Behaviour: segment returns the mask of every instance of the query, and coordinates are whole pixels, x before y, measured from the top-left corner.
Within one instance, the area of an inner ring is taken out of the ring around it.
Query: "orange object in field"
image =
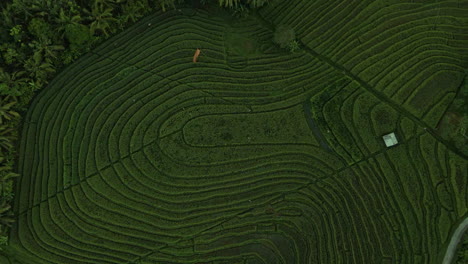
[[[196,50],[194,55],[193,58],[193,62],[196,63],[199,55],[200,55],[201,50],[197,48],[197,50]]]

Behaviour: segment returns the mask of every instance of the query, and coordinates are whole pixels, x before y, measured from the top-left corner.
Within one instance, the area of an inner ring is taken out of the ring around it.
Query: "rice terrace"
[[[32,100],[22,109],[13,168],[15,174],[9,215],[14,220],[0,222],[10,228],[0,251],[0,264],[307,264],[355,263],[359,264],[442,263],[468,263],[468,244],[461,243],[468,216],[468,148],[467,144],[468,52],[468,0],[389,0],[187,1],[146,10],[145,3],[164,3],[172,1],[98,0],[94,6],[99,10],[123,10],[139,3],[141,15],[118,29],[104,29],[90,20],[80,29],[72,18],[59,20],[102,39],[49,73],[50,81],[29,94]],[[17,43],[23,32],[41,27],[24,25],[7,31],[2,43]],[[35,0],[45,6],[61,3],[56,15],[73,9],[60,0]],[[64,50],[75,47],[70,25],[64,32]],[[1,71],[8,71],[7,49],[2,49]],[[50,64],[62,61],[58,48]],[[40,78],[30,73],[26,63],[24,76]],[[35,14],[38,19],[49,21],[46,15]],[[40,61],[46,61],[46,52],[41,51]],[[75,43],[86,43],[87,38]]]

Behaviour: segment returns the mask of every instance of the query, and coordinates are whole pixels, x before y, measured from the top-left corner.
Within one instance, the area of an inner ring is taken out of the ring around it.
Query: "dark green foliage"
[[[70,43],[71,49],[78,49],[84,50],[88,49],[93,38],[91,33],[89,27],[86,26],[81,24],[69,24],[65,26],[65,36],[69,43]]]
[[[451,142],[458,149],[462,152],[468,155],[468,75],[465,75],[464,81],[460,84],[458,92],[452,101],[452,104],[448,108],[437,125],[437,129],[441,136],[445,139]]]
[[[272,1],[270,0],[219,0],[219,4],[222,6],[228,7],[237,6],[235,5],[240,4],[243,2],[247,4],[252,8],[257,8],[263,6],[268,3]]]
[[[0,68],[0,96],[11,96],[13,97],[20,96],[25,89],[26,89],[28,78],[25,77],[25,72],[23,71],[19,71],[11,73],[6,71],[2,68]]]
[[[15,42],[21,42],[23,38],[24,40],[25,35],[22,25],[17,25],[13,27],[9,30],[9,35],[12,37]]]
[[[86,15],[84,19],[90,23],[90,31],[91,35],[101,36],[103,35],[107,37],[111,33],[115,33],[118,28],[117,25],[118,20],[114,16],[112,7],[108,7],[103,4],[99,4],[90,10],[84,9]]]
[[[194,256],[192,242],[179,239],[193,236],[197,238],[196,250],[210,247],[220,258],[233,259],[239,262],[246,258],[238,252],[257,252],[274,264],[283,258],[267,249],[265,240],[271,239],[287,261],[308,260],[297,249],[291,234],[298,238],[301,234],[286,224],[280,224],[285,231],[258,232],[254,229],[275,217],[282,222],[281,217],[292,219],[302,216],[301,208],[292,208],[278,198],[285,192],[291,192],[313,180],[330,174],[342,165],[336,157],[320,149],[302,117],[302,105],[295,101],[284,103],[291,94],[300,94],[305,83],[313,77],[305,72],[297,75],[290,71],[290,65],[302,65],[312,72],[315,61],[305,56],[278,53],[271,42],[271,32],[265,27],[257,25],[254,19],[243,21],[255,29],[256,35],[232,27],[231,32],[263,44],[268,48],[247,54],[251,60],[245,71],[228,70],[222,56],[226,40],[223,35],[229,25],[214,14],[204,12],[194,17],[182,17],[188,23],[178,24],[181,15],[175,12],[148,17],[128,31],[118,35],[65,69],[37,98],[26,118],[22,143],[18,211],[32,212],[20,215],[18,225],[24,227],[26,217],[42,220],[35,236],[28,227],[23,233],[12,232],[12,243],[24,249],[24,255],[34,255],[51,262],[70,262],[72,255],[79,255],[81,261],[114,263],[133,262],[150,248],[164,244],[172,245],[164,252],[181,263],[191,263],[187,256],[200,262],[214,257],[204,253]],[[198,236],[220,221],[225,221],[224,227],[228,232],[216,234],[224,242],[198,240]],[[251,227],[242,231],[241,237],[228,241],[224,237],[245,216]],[[194,36],[202,48],[203,60],[198,64],[191,63]],[[259,217],[251,217],[248,212],[252,206],[271,204],[275,211],[267,214],[261,208]],[[165,254],[145,257],[143,264],[154,257],[153,263],[165,262]],[[57,145],[36,144],[35,134],[45,142],[58,138]],[[53,252],[64,251],[69,253],[63,257],[41,251],[42,245]],[[67,242],[74,236],[73,248],[56,241],[57,237]],[[22,184],[34,179],[44,185]],[[28,208],[44,200],[47,205]],[[199,35],[189,34],[198,28],[202,28]],[[270,56],[270,63],[263,63],[264,56]],[[150,22],[152,29],[141,33],[140,29],[147,29]],[[172,184],[159,184],[172,178]],[[47,161],[35,162],[42,155]],[[49,237],[47,246],[43,242],[44,237]],[[90,231],[84,233],[76,225]],[[58,198],[48,198],[56,192]],[[226,186],[224,194],[218,189]],[[316,93],[320,87],[310,89]],[[165,17],[165,22],[156,23]],[[90,136],[91,129],[97,131]],[[204,64],[210,67],[196,67]]]
[[[53,37],[53,32],[51,31],[50,24],[49,24],[42,18],[34,18],[32,19],[31,19],[28,26],[28,30],[34,38],[44,38],[49,39]]]
[[[238,18],[244,18],[248,16],[249,14],[249,9],[246,5],[242,4],[240,4],[235,6],[234,6],[231,11],[232,15]]]
[[[296,40],[294,40],[290,42],[287,46],[288,50],[291,52],[295,52],[301,49],[300,46],[299,42]]]
[[[17,125],[20,117],[16,111],[23,111],[25,106],[28,105],[35,92],[45,86],[60,67],[73,61],[86,52],[102,38],[143,16],[151,10],[147,1],[110,1],[106,2],[98,1],[90,5],[91,1],[80,1],[52,0],[46,1],[24,0],[15,0],[10,2],[2,2],[0,17],[0,95],[1,99],[0,124],[2,128],[0,132],[1,160],[0,166],[6,166],[2,173],[10,173],[12,169],[12,162],[16,152],[14,147]],[[12,193],[12,177],[4,177],[4,182],[0,199],[4,205],[0,221],[0,229],[2,236],[7,234],[8,224],[2,223],[2,219],[10,219],[11,215],[9,204]],[[117,16],[127,17],[117,21]]]
[[[296,40],[296,37],[294,29],[290,26],[286,25],[280,25],[276,27],[274,35],[274,42],[280,46],[282,48],[287,48],[292,42]]]
[[[464,264],[468,263],[468,232],[465,231],[465,233],[457,249],[455,258],[454,259],[454,264]]]
[[[147,9],[149,8],[148,1],[144,0],[128,0],[122,6],[121,5],[122,13],[118,19],[119,19],[119,23],[120,25],[124,25],[127,23],[133,23],[135,22],[144,15],[144,14],[149,11]]]
[[[0,25],[0,187],[0,245],[6,245],[12,214],[14,165],[21,173],[16,190],[15,212],[20,213],[10,239],[13,257],[0,254],[0,260],[26,264],[137,263],[384,263],[388,262],[433,263],[454,221],[466,215],[466,161],[453,150],[453,145],[466,150],[466,141],[460,136],[448,144],[422,128],[435,125],[454,97],[466,59],[463,3],[454,1],[318,1],[296,0],[274,2],[261,0],[201,1],[226,8],[236,16],[244,16],[253,8],[265,6],[236,22],[204,8],[173,10],[185,4],[177,0],[16,0],[2,5]],[[24,119],[20,152],[15,149],[20,115],[37,90],[47,87],[38,95]],[[465,134],[466,118],[448,129],[440,132],[445,138]],[[380,136],[395,131],[401,143],[387,150]],[[457,119],[466,103],[456,96],[453,107]],[[273,46],[272,41],[293,52],[303,47],[305,52],[288,54]],[[153,13],[122,34],[115,34],[149,13]],[[202,50],[199,63],[190,62],[196,47]],[[311,113],[304,115],[304,101],[310,99]],[[451,83],[445,91],[439,88],[445,83]],[[112,40],[95,46],[112,35]],[[80,57],[78,63],[64,67]],[[318,125],[313,134],[313,120]]]
[[[3,62],[7,65],[11,65],[17,63],[21,60],[20,55],[21,54],[17,52],[15,48],[8,47],[8,44],[4,44],[2,48]]]

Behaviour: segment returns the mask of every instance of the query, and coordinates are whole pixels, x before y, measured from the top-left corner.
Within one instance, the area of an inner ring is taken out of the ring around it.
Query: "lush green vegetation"
[[[14,198],[13,191],[13,179],[19,175],[12,171],[15,165],[16,155],[15,141],[17,140],[19,126],[21,118],[19,113],[24,112],[35,92],[46,86],[58,70],[92,48],[103,39],[141,17],[151,9],[143,5],[147,2],[139,1],[98,1],[94,2],[84,1],[50,1],[15,0],[1,3],[0,36],[0,135],[0,175],[1,179],[0,194],[0,244],[5,244],[10,226],[14,219],[10,204]]]
[[[286,48],[293,52],[298,50],[299,49],[299,45],[296,39],[294,29],[287,25],[280,25],[276,27],[274,37],[274,42],[278,44],[281,48]]]
[[[443,138],[447,140],[452,144],[464,154],[468,156],[468,86],[468,74],[466,74],[463,82],[460,86],[459,90],[451,105],[439,122],[437,126],[437,131]]]
[[[16,0],[2,5],[1,44],[1,140],[2,187],[0,209],[3,244],[15,214],[18,221],[12,225],[8,247],[4,247],[2,263],[163,263],[440,263],[452,225],[467,215],[468,177],[467,155],[463,151],[463,122],[444,124],[447,113],[466,114],[466,70],[468,66],[468,3],[457,1],[314,1],[302,0],[280,1],[235,1],[100,0],[94,1]],[[386,149],[381,135],[395,131],[400,144]],[[16,165],[15,142],[20,121],[22,133]],[[197,64],[191,62],[196,48],[202,51]],[[37,90],[44,89],[31,101]],[[13,180],[17,182],[13,196]]]
[[[60,69],[69,64],[113,34],[120,31],[144,16],[160,9],[174,8],[184,6],[217,4],[213,1],[123,0],[70,1],[66,0],[16,0],[1,3],[0,36],[0,180],[0,245],[6,244],[10,224],[15,220],[10,205],[14,197],[13,190],[13,179],[19,175],[13,171],[16,155],[15,141],[17,140],[19,126],[21,119],[19,112],[25,111],[35,92],[46,86],[50,80]],[[230,8],[233,15],[247,12],[247,7],[252,8],[259,7],[268,1],[252,1],[219,1],[219,5]]]
[[[465,232],[465,233],[462,240],[457,249],[456,257],[454,259],[454,264],[463,264],[468,262],[468,232]]]

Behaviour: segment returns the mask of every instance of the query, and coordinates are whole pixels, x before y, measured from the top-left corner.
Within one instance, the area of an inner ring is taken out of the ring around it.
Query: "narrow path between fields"
[[[468,228],[468,217],[466,217],[463,222],[461,222],[457,229],[454,232],[451,238],[451,240],[447,248],[447,250],[444,258],[442,263],[445,264],[450,264],[453,262],[453,258],[458,245],[460,242],[465,232]]]
[[[313,133],[319,143],[321,147],[328,151],[333,152],[333,151],[328,144],[322,132],[317,125],[314,119],[313,118],[311,110],[311,104],[310,100],[306,100],[303,104],[303,108],[305,113],[306,120],[308,124],[309,127]]]
[[[435,139],[453,152],[464,158],[468,158],[468,156],[463,153],[439,135],[435,129],[428,125],[425,121],[421,120],[415,116],[406,109],[392,100],[388,97],[383,92],[375,90],[375,89],[362,79],[343,66],[337,63],[328,57],[318,53],[309,47],[298,38],[297,40],[300,42],[302,49],[311,55],[319,59],[323,62],[329,65],[350,78],[360,84],[361,87],[372,94],[381,101],[386,103],[403,116],[408,118],[418,125],[426,129],[428,133],[432,135]],[[252,16],[256,17],[258,22],[262,24],[273,32],[275,31],[275,25],[270,22],[263,17],[256,11],[254,11]]]

